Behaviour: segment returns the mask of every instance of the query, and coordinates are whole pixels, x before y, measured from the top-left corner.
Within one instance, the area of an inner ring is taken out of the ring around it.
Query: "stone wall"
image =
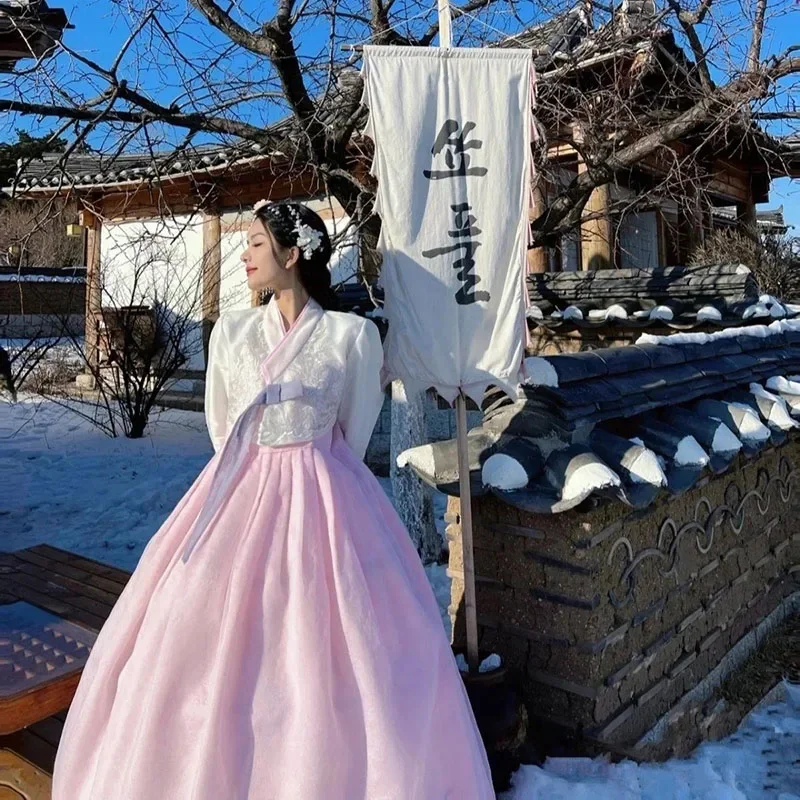
[[[500,653],[519,676],[533,717],[620,746],[637,742],[698,683],[707,677],[739,641],[773,610],[796,600],[800,571],[800,530],[795,523],[800,513],[800,444],[763,452],[756,460],[741,460],[725,474],[704,481],[681,497],[665,497],[645,511],[634,511],[618,503],[608,503],[589,512],[544,516],[522,512],[491,496],[473,499],[477,605],[481,648]],[[457,499],[451,499],[448,514],[455,644],[464,642],[463,572]]]

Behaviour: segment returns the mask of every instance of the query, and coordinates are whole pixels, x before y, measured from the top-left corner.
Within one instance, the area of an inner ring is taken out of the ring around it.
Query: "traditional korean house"
[[[655,156],[650,156],[609,183],[595,190],[586,206],[583,225],[550,245],[529,252],[529,267],[532,272],[641,268],[647,269],[687,263],[690,253],[714,228],[756,224],[756,205],[768,201],[770,181],[782,175],[800,176],[800,148],[794,138],[778,141],[757,127],[731,125],[718,133],[703,130],[674,143]],[[561,101],[547,104],[562,110],[616,91],[634,116],[647,117],[656,103],[668,111],[684,107],[690,94],[680,87],[696,79],[694,65],[666,25],[659,24],[657,5],[649,0],[625,0],[617,6],[610,20],[595,25],[591,2],[580,2],[544,23],[505,40],[498,46],[531,48],[542,91],[562,93]],[[558,118],[549,119],[540,103],[537,114],[540,127],[546,132],[548,169],[534,186],[536,218],[552,196],[587,168],[579,151],[586,132],[578,121],[563,111]],[[674,164],[690,156],[696,168],[685,189],[660,197],[657,188]],[[559,79],[552,90],[547,82],[557,75]]]
[[[86,235],[86,346],[95,352],[104,309],[111,311],[156,301],[169,305],[174,312],[194,320],[183,344],[187,362],[170,391],[184,396],[195,407],[202,407],[205,352],[211,328],[221,310],[250,306],[259,300],[248,291],[239,257],[243,251],[253,204],[260,199],[304,198],[324,218],[338,246],[332,262],[333,278],[338,283],[356,279],[358,246],[347,230],[348,218],[334,199],[324,197],[311,169],[291,169],[282,158],[263,153],[258,145],[239,148],[201,148],[189,153],[105,158],[94,156],[74,156],[62,167],[59,155],[46,156],[26,166],[15,186],[16,195],[34,199],[69,193],[83,208],[79,218]]]

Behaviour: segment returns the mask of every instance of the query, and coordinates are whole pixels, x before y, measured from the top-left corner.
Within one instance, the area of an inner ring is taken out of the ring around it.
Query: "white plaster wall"
[[[341,283],[355,283],[358,279],[359,249],[355,229],[348,227],[350,218],[342,212],[342,216],[326,221],[326,226],[334,244],[334,248],[330,263],[332,285],[337,285]]]
[[[103,275],[103,306],[119,308],[123,306],[164,304],[174,314],[186,317],[197,325],[190,325],[183,346],[188,359],[184,369],[204,369],[201,323],[202,315],[202,221],[199,215],[179,215],[165,219],[104,223],[101,238],[101,267]]]

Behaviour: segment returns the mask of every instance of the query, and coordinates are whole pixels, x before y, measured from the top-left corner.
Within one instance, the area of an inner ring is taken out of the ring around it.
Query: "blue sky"
[[[127,9],[146,7],[150,0],[55,0],[50,4],[63,6],[75,28],[65,33],[65,41],[70,47],[104,65],[111,63],[128,34]],[[161,64],[157,67],[129,69],[126,73],[157,100],[168,103],[175,99],[182,80],[176,68]],[[785,4],[765,37],[764,48],[767,53],[782,52],[788,45],[800,42],[800,3],[795,0],[782,0]],[[190,56],[202,59],[215,44],[226,40],[210,33],[207,23],[196,24],[197,14],[183,20],[178,28],[184,38],[182,48]],[[800,235],[800,181],[781,180],[774,181],[769,206],[783,205],[788,223],[795,226],[795,235]],[[395,9],[403,10],[408,17],[418,17],[417,24],[425,28],[435,17],[435,0],[398,0]],[[310,20],[304,23],[303,41],[308,55],[327,46],[327,22]],[[226,71],[251,76],[260,72],[266,75],[266,64],[250,56],[239,56],[226,62]],[[495,31],[518,29],[520,23],[511,18],[505,5],[501,4],[497,11],[491,10],[481,18]],[[254,13],[254,19],[263,19],[271,15],[276,0],[240,0],[231,7]],[[241,108],[241,114],[256,123],[270,121],[284,112],[265,103],[257,109],[252,105]],[[540,3],[527,3],[525,24],[540,20],[543,13],[536,6],[553,7],[544,0]],[[736,26],[742,18],[739,3],[727,4],[721,0],[731,25]],[[49,129],[53,123],[46,121],[38,125],[33,120],[19,118],[10,123],[16,127]],[[468,33],[468,29],[485,23],[462,19],[455,23],[454,37]],[[364,29],[356,28],[342,34],[344,40],[359,41],[365,37]],[[351,10],[364,5],[363,0],[341,0],[340,8]],[[178,0],[172,4],[178,14],[183,14],[189,3]],[[734,51],[739,44],[734,38],[730,48]],[[219,83],[225,83],[224,73],[220,73]],[[91,91],[83,81],[79,88]],[[253,21],[247,27],[256,27]],[[776,2],[769,6],[775,10]]]

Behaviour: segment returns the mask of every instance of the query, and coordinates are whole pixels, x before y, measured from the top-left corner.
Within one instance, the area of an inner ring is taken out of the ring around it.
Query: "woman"
[[[68,715],[54,771],[53,800],[487,800],[494,797],[487,761],[430,586],[409,537],[378,483],[362,461],[383,398],[379,382],[382,353],[378,331],[370,321],[335,311],[328,268],[331,246],[323,221],[303,205],[257,203],[243,259],[250,289],[274,291],[268,306],[223,314],[212,332],[205,411],[216,454],[149,544],[96,642]]]

